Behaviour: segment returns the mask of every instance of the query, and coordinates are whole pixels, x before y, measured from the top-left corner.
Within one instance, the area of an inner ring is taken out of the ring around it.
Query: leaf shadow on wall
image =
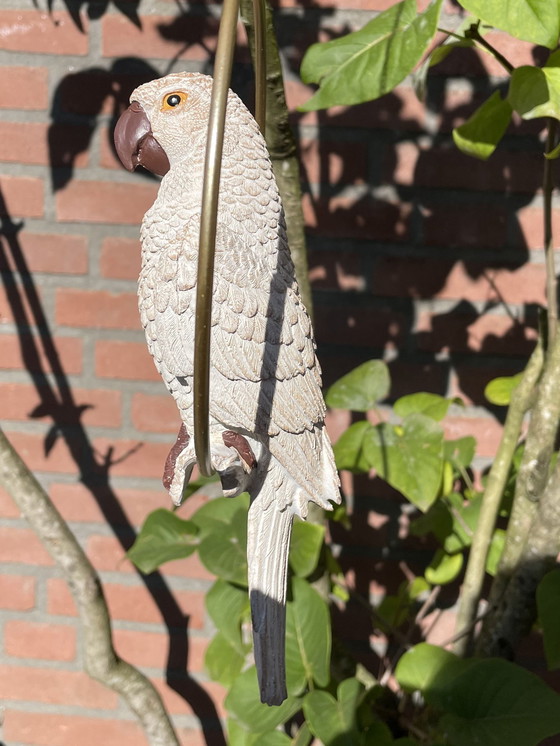
[[[542,180],[542,152],[538,124],[512,124],[498,152],[485,164],[458,153],[451,139],[451,127],[463,120],[493,91],[481,63],[469,49],[463,51],[429,80],[427,105],[431,129],[424,128],[423,107],[406,87],[371,103],[310,114],[293,113],[293,120],[304,135],[308,126],[318,124],[318,142],[302,148],[307,216],[310,227],[309,252],[319,353],[326,386],[362,362],[388,354],[392,380],[391,399],[422,390],[443,395],[460,392],[469,403],[486,409],[497,419],[503,421],[505,408],[492,408],[483,397],[489,379],[522,371],[534,346],[539,309],[544,299],[544,273],[535,287],[520,279],[530,257],[523,218],[520,212],[532,202]],[[335,613],[335,625],[362,662],[377,676],[387,662],[374,655],[369,638],[388,636],[364,602],[373,595],[397,595],[400,586],[424,570],[436,547],[430,540],[409,537],[402,523],[408,503],[380,479],[353,478],[354,515],[350,532],[334,525],[332,538],[340,547],[339,561],[356,594],[349,606]],[[475,97],[453,97],[445,76],[471,75]],[[433,605],[443,624],[450,617],[445,613],[457,597],[456,587],[445,587]],[[422,638],[418,626],[390,631],[388,653],[404,632],[412,644]],[[294,73],[300,61],[292,60]]]
[[[45,438],[45,455],[49,454],[59,439],[64,442],[76,466],[81,483],[91,492],[124,552],[133,544],[136,534],[110,482],[111,467],[142,447],[141,443],[117,459],[113,447],[108,447],[105,453],[99,453],[94,446],[82,421],[83,414],[92,404],[77,402],[66,374],[32,275],[28,268],[18,235],[24,226],[23,222],[15,223],[11,218],[4,199],[0,193],[0,267],[10,308],[17,328],[22,358],[42,403],[29,415],[34,418],[48,418],[52,424]],[[166,683],[189,704],[198,719],[208,744],[225,745],[225,740],[216,708],[210,696],[188,673],[189,646],[188,633],[189,617],[183,613],[162,574],[155,572],[147,576],[138,573],[159,611],[168,630],[169,644],[166,666]],[[82,90],[91,82],[91,91],[96,90],[84,115],[89,121],[89,137],[66,139],[66,124],[54,123],[49,133],[50,153],[64,153],[62,160],[53,157],[51,165],[53,186],[61,188],[72,178],[73,166],[80,153],[88,149],[95,122],[95,112],[91,107],[94,101],[100,113],[109,95],[114,118],[138,79],[138,68],[131,74],[122,74],[118,62],[111,72],[99,70],[85,71],[62,81],[54,98],[71,90]],[[139,77],[148,80],[148,69],[142,69]]]

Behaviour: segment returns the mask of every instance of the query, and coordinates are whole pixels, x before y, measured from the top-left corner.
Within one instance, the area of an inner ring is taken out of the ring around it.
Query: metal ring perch
[[[209,117],[202,198],[196,303],[193,398],[194,396],[194,442],[196,458],[202,475],[209,476],[213,473],[210,456],[209,437],[209,383],[211,316],[218,199],[224,129],[228,89],[230,84],[240,0],[225,0],[219,30]],[[264,135],[264,128],[266,104],[266,77],[264,0],[253,0],[255,21],[255,117]]]

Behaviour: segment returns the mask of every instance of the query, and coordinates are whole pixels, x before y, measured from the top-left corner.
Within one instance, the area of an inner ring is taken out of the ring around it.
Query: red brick
[[[0,286],[0,324],[4,324],[10,322],[14,322],[16,318],[14,303],[12,299],[12,292],[21,302],[21,306],[17,311],[18,320],[25,321],[19,318],[20,314],[24,317],[27,324],[33,325],[35,320],[32,306],[29,301],[29,296],[24,290],[21,284],[17,283],[8,287],[4,286]]]
[[[118,279],[127,279],[136,280],[139,275],[141,264],[141,247],[138,239],[116,238],[106,238],[101,244],[100,270],[103,277]]]
[[[410,206],[403,203],[391,202],[375,199],[368,194],[355,198],[340,196],[312,198],[309,194],[304,194],[302,206],[306,225],[313,234],[332,237],[367,239],[380,241],[401,242],[407,239],[409,234]]]
[[[28,269],[32,272],[78,275],[88,273],[88,251],[87,240],[84,236],[57,234],[37,234],[25,231],[18,233],[18,242]],[[4,265],[2,256],[0,259],[0,271],[15,267],[13,261],[9,260]]]
[[[320,140],[304,139],[300,141],[300,156],[306,175],[307,181],[314,184],[334,184],[341,185],[366,183],[368,176],[368,158],[367,147],[364,143],[348,142],[340,140],[328,140],[321,138]]]
[[[0,608],[9,610],[26,611],[32,610],[35,606],[35,587],[36,581],[34,577],[25,575],[0,575]]]
[[[75,423],[78,415],[77,408],[84,408],[79,418],[80,422],[87,426],[97,426],[118,427],[121,423],[121,393],[116,391],[98,389],[92,390],[72,389],[74,407],[63,404],[57,405],[55,401],[51,402],[51,398],[45,389],[25,384],[5,383],[0,385],[0,397],[3,401],[3,418],[7,420],[23,420],[50,417],[55,417],[58,424],[69,423]],[[41,405],[41,410],[36,414],[35,410]]]
[[[137,56],[140,48],[144,58],[206,60],[209,52],[216,47],[218,20],[207,16],[186,15],[175,17],[154,15],[143,16],[141,29],[134,25],[124,16],[106,14],[102,20],[102,55],[108,57]],[[246,44],[242,31],[238,27],[238,43]]]
[[[0,526],[0,562],[9,563],[18,563],[34,565],[52,565],[53,561],[51,557],[32,529],[25,529],[12,526]],[[13,438],[10,439],[13,444]]]
[[[128,342],[113,340],[101,340],[96,343],[95,352],[95,372],[98,377],[132,380],[161,380],[153,361],[144,343]]]
[[[67,161],[60,140],[64,140],[64,149],[73,141],[77,144],[87,138],[89,139],[89,129],[67,126],[58,128],[58,141],[49,148],[48,136],[49,124],[26,122],[1,122],[0,127],[0,161],[30,164],[59,166],[70,165]],[[88,154],[87,151],[76,153],[73,165],[77,167],[85,167],[88,162]]]
[[[86,327],[110,329],[141,329],[138,307],[137,295],[133,293],[113,293],[102,291],[92,291],[69,288],[57,289],[55,307],[56,320],[58,324],[73,327]]]
[[[120,542],[114,537],[93,536],[88,540],[86,551],[87,555],[94,566],[99,571],[122,572],[134,572],[134,565],[126,559],[124,550]],[[199,559],[198,554],[196,553],[184,559],[167,562],[162,566],[161,570],[165,576],[178,576],[188,578],[193,578],[212,581],[215,576],[206,569]]]
[[[41,179],[28,177],[0,176],[0,192],[5,203],[0,212],[4,216],[8,215],[11,217],[29,217],[31,218],[42,217],[44,210],[43,205],[44,185]]]
[[[6,490],[0,487],[0,516],[3,518],[19,518],[21,514],[19,509],[16,504]]]
[[[489,160],[484,162],[463,154],[451,144],[447,147],[422,147],[410,142],[403,142],[386,151],[384,170],[385,181],[401,185],[442,189],[461,189],[465,190],[533,193],[539,190],[542,180],[542,154],[535,152],[521,152],[498,149]]]
[[[102,128],[100,135],[100,147],[99,164],[104,168],[115,170],[121,170],[124,168],[120,160],[116,154],[111,131],[107,128]]]
[[[6,654],[19,658],[70,661],[74,660],[76,655],[76,629],[68,625],[56,625],[52,623],[41,623],[16,620],[10,620],[4,623],[4,650]]]
[[[419,349],[435,352],[446,351],[453,353],[475,352],[493,355],[499,354],[521,356],[528,356],[534,347],[536,336],[535,329],[505,315],[489,314],[479,315],[473,308],[472,312],[455,312],[440,315],[422,312],[417,317],[416,336]]]
[[[108,519],[117,523],[122,523],[122,515],[120,515],[118,505],[122,507],[128,521],[134,526],[140,526],[151,511],[161,507],[170,507],[170,499],[162,486],[160,490],[141,490],[121,488],[107,494],[103,491],[96,489],[96,494],[107,512]],[[63,483],[51,485],[49,492],[52,500],[59,511],[68,522],[90,522],[105,523],[106,517],[91,490],[81,484],[72,484]],[[111,507],[115,498],[118,506],[113,511]]]
[[[153,596],[143,587],[119,585],[111,583],[104,583],[104,589],[111,617],[115,620],[126,620],[140,623],[157,624],[162,623],[163,616]],[[189,618],[189,628],[202,629],[205,617],[204,606],[204,593],[197,591],[174,591],[173,596],[178,609],[170,608],[166,591],[153,590],[154,595],[173,618],[171,623],[179,625],[186,614]],[[70,592],[65,582],[58,578],[52,578],[47,581],[47,605],[49,614],[76,616],[76,608]]]
[[[45,456],[45,439],[44,435],[16,432],[6,434],[15,449],[29,468],[33,471],[72,473],[77,472],[77,465],[69,451],[66,443],[62,437],[58,437],[49,454]]]
[[[149,746],[141,727],[133,720],[124,721],[55,714],[37,713],[7,709],[4,720],[3,736],[9,743],[41,744],[48,743],[49,746],[97,746],[104,744],[114,746],[118,744],[134,744],[134,746]],[[45,734],[48,734],[48,741],[45,741]]]
[[[2,67],[2,74],[0,78],[0,108],[5,109],[38,110],[46,110],[49,104],[48,83],[48,69],[36,67],[7,67]]]
[[[482,263],[467,261],[452,262],[436,261],[424,258],[412,258],[382,257],[376,263],[372,276],[373,293],[380,296],[423,298],[495,302],[545,304],[545,269],[543,264],[527,264],[514,268],[502,267],[493,269]]]
[[[474,436],[477,442],[476,449],[476,455],[483,457],[494,457],[501,437],[502,429],[502,425],[493,418],[484,418],[448,417],[442,422],[447,439],[456,439],[467,436]]]
[[[347,291],[360,291],[365,289],[365,279],[363,275],[363,256],[359,252],[318,250],[308,252],[309,278],[313,288],[332,289]]]
[[[60,671],[52,668],[44,669],[27,667],[20,667],[13,665],[2,665],[0,669],[0,690],[2,698],[6,700],[23,700],[70,706],[82,706],[107,709],[115,709],[118,703],[118,696],[112,691],[91,679],[87,674],[81,672],[67,671]]]
[[[40,10],[3,10],[0,14],[0,24],[2,28],[2,48],[7,51],[39,53],[61,55],[86,55],[88,51],[88,35],[79,29],[68,13],[57,11],[47,13]]]
[[[171,395],[165,396],[158,396],[141,393],[135,393],[132,398],[131,409],[132,422],[135,428],[141,431],[177,433],[181,423],[176,404]]]
[[[163,473],[164,463],[175,438],[170,438],[169,443],[163,443],[143,442],[135,440],[116,440],[104,438],[94,440],[94,448],[98,454],[108,454],[110,450],[113,464],[111,468],[111,476],[119,476],[142,477],[160,479]]]
[[[289,110],[293,112],[292,119],[300,124],[317,124],[330,127],[347,127],[369,129],[374,128],[417,132],[422,129],[426,118],[426,107],[418,98],[411,87],[401,86],[390,93],[374,101],[350,107],[336,106],[324,111],[296,112],[297,107],[302,105],[310,99],[313,92],[312,88],[295,79],[285,81],[286,96]]]
[[[362,347],[394,347],[399,345],[406,330],[407,323],[404,317],[386,306],[360,307],[348,300],[347,302],[327,305],[317,305],[315,311],[315,328],[317,339],[320,343],[337,344]],[[376,319],[374,324],[371,319]]]
[[[517,246],[531,250],[544,249],[544,242],[543,213],[542,208],[532,207],[520,208],[516,213],[516,218],[518,223],[519,231],[516,242]],[[560,248],[560,211],[556,210],[552,210],[552,232],[553,246],[556,250]]]
[[[158,187],[154,185],[148,186],[124,183],[83,181],[72,180],[56,197],[56,211],[57,219],[62,222],[73,222],[127,224],[140,224],[144,214],[154,201]]]
[[[116,650],[123,658],[134,665],[163,669],[167,664],[169,651],[173,651],[174,641],[169,639],[168,634],[133,630],[116,629],[112,632]],[[198,672],[203,670],[204,664],[204,656],[209,640],[199,637],[189,636],[188,643],[188,660],[173,660],[169,662],[172,668],[183,671],[187,667],[189,672]],[[180,648],[184,648],[184,634],[177,641]]]
[[[503,248],[506,244],[506,213],[502,205],[476,204],[439,204],[426,205],[423,210],[424,218],[424,240],[426,244],[454,248]]]
[[[30,372],[51,371],[51,366],[39,338],[30,334],[22,335],[21,339],[14,335],[6,334],[0,336],[0,369],[21,369],[25,368]],[[65,374],[79,374],[82,370],[82,340],[75,337],[55,337],[53,341],[57,354],[57,360]]]

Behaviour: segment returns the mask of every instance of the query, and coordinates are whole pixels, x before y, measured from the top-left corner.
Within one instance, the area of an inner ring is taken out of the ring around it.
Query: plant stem
[[[267,143],[286,217],[288,240],[302,299],[310,315],[312,314],[312,301],[308,273],[306,245],[301,197],[299,161],[297,157],[297,144],[290,126],[283,81],[282,69],[270,6],[266,2],[266,67],[267,97],[265,127]],[[254,14],[252,0],[240,0],[241,18],[247,30],[251,54],[254,60],[255,49],[254,30]]]
[[[508,589],[508,585],[520,566],[528,542],[532,541],[533,523],[539,509],[539,502],[549,479],[551,458],[554,448],[560,416],[560,398],[558,394],[560,387],[560,335],[556,333],[554,344],[548,351],[535,403],[533,407],[522,460],[517,479],[514,500],[507,530],[505,544],[492,587],[489,599],[491,610],[485,621],[478,646],[482,652],[491,648],[495,650],[495,645],[489,641],[496,639],[496,629],[507,623],[501,619],[502,600]]]
[[[546,288],[549,346],[553,345],[558,319],[557,283],[552,230],[552,205],[553,183],[553,168],[554,160],[545,158],[543,173],[544,213],[544,244],[546,263]],[[549,118],[548,123],[547,138],[545,148],[545,153],[549,153],[554,149],[558,122],[553,118]]]
[[[465,31],[465,38],[472,39],[492,55],[510,75],[514,69],[514,66],[496,49],[481,35],[478,29],[478,24],[473,24],[470,28]]]
[[[523,419],[532,398],[532,394],[542,368],[543,360],[543,349],[539,341],[531,357],[520,382],[514,391],[505,422],[502,438],[494,461],[492,465],[482,500],[480,513],[476,529],[474,533],[462,589],[456,624],[457,640],[454,651],[459,655],[464,655],[470,652],[474,628],[473,621],[476,618],[485,574],[488,553],[503,493],[519,438]],[[463,629],[468,632],[462,634]]]
[[[89,675],[120,694],[138,718],[150,746],[179,746],[178,740],[158,692],[144,675],[117,655],[113,647],[110,620],[101,584],[97,574],[75,538],[43,489],[15,451],[0,428],[0,485],[8,492],[62,571],[76,602],[83,630],[84,654],[84,666]]]

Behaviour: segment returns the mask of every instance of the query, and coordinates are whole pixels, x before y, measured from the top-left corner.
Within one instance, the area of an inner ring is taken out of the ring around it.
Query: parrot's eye
[[[165,96],[162,103],[162,110],[168,110],[176,108],[185,102],[187,98],[187,94],[180,92],[174,92]]]

